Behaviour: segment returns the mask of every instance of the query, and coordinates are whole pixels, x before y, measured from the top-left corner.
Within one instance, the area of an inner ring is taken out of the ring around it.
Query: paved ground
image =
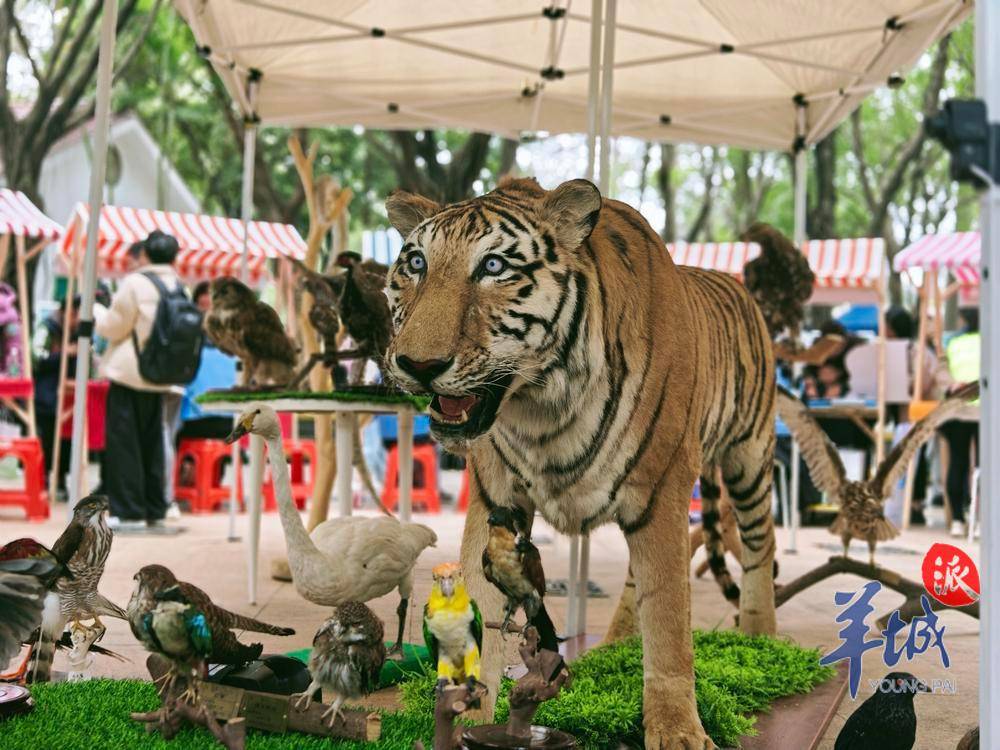
[[[175,537],[117,536],[100,590],[124,606],[132,590],[132,575],[141,565],[156,562],[167,565],[181,578],[199,584],[220,604],[270,622],[295,627],[297,635],[287,638],[262,636],[266,651],[282,652],[309,646],[316,627],[326,615],[325,609],[299,599],[292,586],[268,578],[269,560],[285,553],[278,515],[271,513],[263,517],[259,598],[256,606],[247,604],[246,551],[244,544],[227,542],[227,520],[225,514],[183,518],[184,533]],[[950,750],[967,729],[976,723],[978,694],[978,622],[953,611],[941,614],[951,669],[944,669],[933,652],[918,657],[910,664],[899,665],[925,680],[948,679],[955,688],[955,694],[919,695],[915,701],[919,720],[916,748],[920,750]],[[836,590],[858,590],[861,580],[841,575],[800,594],[779,610],[779,631],[802,644],[830,650],[838,644],[833,595]],[[613,596],[589,601],[588,632],[601,634],[607,626],[625,574],[626,548],[621,534],[612,526],[598,530],[593,537],[591,578]],[[457,557],[463,517],[447,510],[441,515],[416,518],[434,527],[440,537],[438,548],[427,551],[417,566],[415,601],[421,605],[429,591],[431,566]],[[879,563],[918,581],[922,555],[934,541],[944,540],[940,532],[920,528],[886,546],[879,554]],[[835,538],[819,528],[799,531],[798,555],[780,554],[781,580],[787,581],[825,561],[835,550]],[[111,621],[103,644],[129,657],[128,663],[99,660],[94,673],[114,677],[144,677],[144,654],[123,622]],[[692,580],[694,626],[702,628],[732,627],[732,612],[709,576]],[[58,506],[49,522],[35,525],[0,514],[0,540],[30,534],[49,544],[55,540],[66,521],[65,506]],[[566,577],[569,542],[553,534],[544,524],[537,524],[536,532],[549,578]],[[881,664],[879,650],[866,656],[859,701],[871,692],[867,682],[890,671]],[[821,745],[821,750],[832,750],[837,732],[856,705],[848,696]],[[394,632],[396,597],[386,596],[371,604],[387,624],[387,633]],[[899,604],[900,596],[884,590],[875,600],[878,616]],[[419,608],[413,607],[410,616],[406,639],[420,641]],[[550,608],[558,627],[563,624],[563,605],[555,599]],[[779,529],[779,549],[784,550],[789,542],[784,531]],[[867,554],[860,545],[851,552],[862,560]],[[245,516],[238,517],[238,530],[245,535]],[[55,669],[66,666],[59,654]],[[978,549],[967,549],[977,561]]]

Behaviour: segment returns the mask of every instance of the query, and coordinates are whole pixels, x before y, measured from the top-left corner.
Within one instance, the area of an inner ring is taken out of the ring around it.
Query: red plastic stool
[[[19,506],[24,508],[28,519],[34,521],[43,521],[49,517],[50,509],[44,479],[44,460],[41,443],[38,438],[17,438],[8,440],[0,440],[0,456],[15,456],[22,464],[25,481],[24,490],[0,490],[0,506]]]
[[[414,445],[413,454],[414,469],[412,497],[413,507],[421,506],[425,512],[440,513],[440,497],[438,493],[437,462],[436,448],[432,443]],[[384,487],[382,493],[382,502],[390,510],[394,510],[398,501],[398,446],[394,445],[389,451]]]
[[[284,439],[283,443],[284,451],[289,464],[289,470],[292,488],[292,496],[297,508],[301,511],[305,509],[307,500],[311,498],[313,492],[317,459],[315,444],[314,440],[300,440]],[[264,511],[268,512],[277,510],[276,498],[269,464],[265,474],[263,490]],[[308,478],[305,469],[305,463],[309,464]]]
[[[221,440],[213,439],[183,439],[176,452],[175,465],[174,495],[176,499],[187,503],[191,513],[198,514],[211,512],[231,498],[231,486],[222,484],[222,460],[232,457],[232,447]],[[194,484],[181,485],[181,468],[185,459],[190,459],[194,465]],[[241,460],[237,452],[237,462],[234,469],[237,485],[237,498],[243,508],[243,494]]]
[[[458,499],[457,510],[464,513],[468,508],[469,502],[469,470],[467,468],[463,470],[461,487]]]

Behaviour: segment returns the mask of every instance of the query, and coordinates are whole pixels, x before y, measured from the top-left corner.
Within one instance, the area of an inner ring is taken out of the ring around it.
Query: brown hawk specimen
[[[154,611],[164,598],[164,593],[176,587],[179,593],[175,598],[182,600],[204,615],[211,634],[211,652],[206,660],[211,663],[232,664],[243,664],[259,657],[264,647],[259,643],[244,645],[238,641],[232,630],[242,630],[282,636],[293,635],[295,630],[272,625],[228,611],[214,604],[206,593],[192,584],[178,580],[172,572],[164,566],[154,564],[142,567],[133,578],[137,582],[127,609],[127,617],[134,635],[148,650],[159,654],[159,648],[149,640],[148,629],[144,627],[143,618]]]
[[[489,531],[487,545],[482,554],[482,564],[485,578],[500,590],[506,598],[503,628],[507,626],[510,619],[520,606],[524,609],[528,625],[536,627],[542,648],[558,652],[559,641],[554,626],[544,605],[543,598],[547,587],[539,550],[530,540],[524,510],[497,506],[491,509],[488,519]]]
[[[373,692],[379,684],[381,670],[386,660],[383,624],[367,606],[360,602],[346,602],[335,609],[332,616],[324,622],[315,635],[308,668],[313,679],[306,691],[298,695],[297,708],[304,709],[320,688],[330,691],[334,697],[329,709],[323,714],[323,718],[330,717],[329,726],[333,726],[340,714],[340,708],[346,700],[356,700]]]
[[[884,516],[883,503],[919,448],[941,424],[960,415],[969,401],[979,397],[979,383],[962,387],[914,425],[903,439],[896,445],[879,465],[873,477],[865,481],[851,481],[846,478],[845,469],[836,448],[809,412],[807,406],[793,394],[779,385],[776,412],[792,433],[800,448],[814,485],[840,506],[840,510],[829,531],[841,537],[846,558],[851,538],[867,541],[870,551],[870,563],[873,567],[876,543],[894,538],[899,532]]]
[[[46,599],[38,643],[32,654],[31,680],[37,682],[43,682],[49,679],[56,644],[68,622],[93,619],[97,626],[103,628],[100,615],[126,619],[125,612],[98,592],[97,587],[102,576],[114,534],[107,525],[106,516],[110,504],[105,495],[91,495],[80,500],[74,508],[72,520],[51,548],[56,559],[64,562],[69,574],[59,577]]]
[[[745,264],[743,270],[744,284],[760,308],[773,340],[787,328],[793,340],[798,338],[799,327],[804,316],[804,305],[812,294],[815,277],[809,266],[807,258],[792,242],[774,227],[757,221],[740,236],[741,241],[758,243],[762,249],[759,256]]]
[[[254,291],[233,277],[221,277],[213,280],[211,287],[212,310],[205,317],[204,327],[209,340],[223,352],[241,359],[244,369],[244,386],[259,385],[285,385],[293,380],[297,359],[296,347],[285,331],[277,312],[267,304],[258,300]]]

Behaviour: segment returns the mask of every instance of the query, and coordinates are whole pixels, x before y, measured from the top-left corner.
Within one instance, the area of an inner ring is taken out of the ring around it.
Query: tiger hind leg
[[[731,448],[727,453],[722,465],[723,478],[733,507],[742,545],[742,593],[740,597],[740,628],[746,634],[774,634],[776,630],[774,591],[774,561],[776,545],[771,507],[771,495],[773,476],[773,434],[768,438],[755,440],[751,437]]]

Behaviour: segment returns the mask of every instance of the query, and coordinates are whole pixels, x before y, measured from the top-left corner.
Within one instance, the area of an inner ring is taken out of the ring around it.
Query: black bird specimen
[[[830,500],[840,505],[840,511],[828,531],[842,538],[845,558],[852,538],[867,541],[870,551],[870,563],[873,567],[876,543],[894,538],[900,532],[884,517],[883,504],[918,449],[934,432],[938,426],[958,415],[967,406],[967,402],[979,396],[979,383],[973,383],[958,389],[915,425],[881,462],[872,478],[864,481],[851,481],[847,479],[844,467],[836,448],[800,399],[782,387],[778,385],[777,408],[778,415],[791,431],[800,448],[813,482],[819,490],[827,494]]]
[[[539,551],[530,540],[525,513],[521,508],[511,508],[496,506],[490,512],[488,519],[489,529],[487,545],[483,552],[482,565],[486,579],[499,589],[506,599],[502,630],[508,626],[511,618],[518,609],[523,607],[528,625],[534,626],[538,631],[541,648],[558,652],[559,639],[543,602],[546,587],[545,576]]]
[[[979,750],[980,746],[980,728],[977,726],[967,732],[961,739],[956,747],[956,750]]]
[[[931,688],[908,672],[892,672],[885,676],[872,696],[865,700],[861,705],[848,719],[837,738],[834,750],[911,750],[915,743],[917,720],[913,705],[914,695],[919,692],[929,692]]]
[[[212,310],[205,316],[204,325],[206,335],[218,349],[241,360],[244,368],[243,387],[274,385],[284,387],[294,379],[297,354],[296,345],[286,334],[277,312],[265,302],[259,300],[253,290],[235,278],[225,276],[213,280],[211,287]]]
[[[313,680],[305,691],[297,696],[297,708],[302,709],[308,706],[316,692],[323,688],[331,692],[334,697],[329,708],[321,717],[330,718],[329,725],[333,726],[340,714],[340,708],[346,700],[355,700],[365,696],[377,689],[382,668],[387,657],[384,641],[384,626],[371,609],[361,602],[351,601],[336,607],[332,616],[323,623],[315,635],[309,661],[309,670]]]
[[[762,250],[759,256],[745,264],[743,271],[744,283],[763,313],[772,340],[787,329],[793,341],[798,338],[799,327],[804,316],[805,303],[812,294],[815,277],[809,266],[806,256],[786,237],[774,227],[765,223],[757,222],[750,226],[741,236],[741,241],[758,243]]]
[[[210,663],[233,664],[244,664],[259,657],[264,647],[259,643],[246,645],[238,641],[232,630],[241,630],[285,636],[294,634],[295,630],[261,622],[226,610],[214,604],[206,593],[192,584],[178,580],[174,574],[163,565],[146,565],[138,571],[134,577],[136,585],[128,605],[128,618],[133,634],[149,651],[160,652],[150,635],[146,620],[163,599],[164,592],[176,588],[185,601],[205,616],[207,626],[211,633],[211,647],[207,658]]]
[[[59,576],[65,574],[65,567],[48,548],[33,539],[21,538],[12,541],[0,548],[0,668],[4,667],[40,625],[46,596]]]
[[[105,520],[110,505],[107,496],[94,494],[81,499],[73,509],[72,519],[50,550],[56,559],[65,562],[68,573],[60,576],[47,596],[38,642],[32,653],[31,679],[35,682],[47,681],[50,676],[56,641],[60,639],[67,623],[93,619],[97,627],[105,628],[99,617],[106,616],[126,619],[125,611],[99,593],[97,587],[102,576],[113,539],[113,533]]]

